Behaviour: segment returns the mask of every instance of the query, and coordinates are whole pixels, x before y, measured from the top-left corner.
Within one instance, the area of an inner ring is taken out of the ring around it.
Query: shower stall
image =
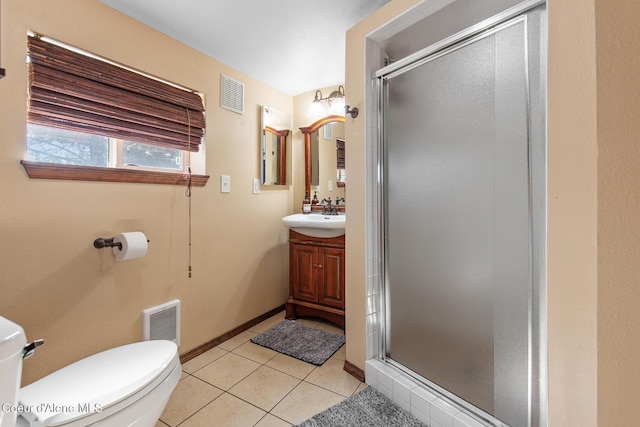
[[[544,364],[545,360],[545,227],[546,199],[545,8],[542,2],[528,2],[527,7],[512,9],[378,71],[375,76],[379,95],[379,199],[381,274],[383,286],[381,359],[488,424],[516,426],[543,426]]]

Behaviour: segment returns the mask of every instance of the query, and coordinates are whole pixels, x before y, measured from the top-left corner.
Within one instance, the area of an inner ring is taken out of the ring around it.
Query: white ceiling
[[[347,30],[390,0],[152,0],[100,0],[101,2],[202,52],[250,76],[290,95],[344,83],[345,55],[345,34]]]

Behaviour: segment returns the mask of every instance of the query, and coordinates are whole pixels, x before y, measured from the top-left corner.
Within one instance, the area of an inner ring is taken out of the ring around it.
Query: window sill
[[[106,168],[100,167],[55,164],[34,162],[22,160],[21,162],[27,173],[30,178],[35,179],[73,180],[88,181],[138,183],[175,185],[182,185],[186,186],[188,182],[183,174],[129,169]],[[209,179],[209,175],[192,175],[191,180],[192,186],[197,187],[204,187]]]

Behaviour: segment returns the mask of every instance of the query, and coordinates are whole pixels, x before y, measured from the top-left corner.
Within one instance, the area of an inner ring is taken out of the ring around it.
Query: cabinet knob
[[[321,264],[314,264],[314,267],[317,268],[321,268],[324,266]]]

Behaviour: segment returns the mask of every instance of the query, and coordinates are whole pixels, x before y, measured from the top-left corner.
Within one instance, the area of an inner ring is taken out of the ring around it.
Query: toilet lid
[[[162,340],[154,340],[125,345],[96,354],[69,365],[25,387],[20,390],[20,404],[27,409],[21,415],[32,424],[37,420],[39,425],[58,425],[102,410],[134,394],[161,375],[167,375],[170,371],[169,367],[177,354],[177,347],[174,342]]]

